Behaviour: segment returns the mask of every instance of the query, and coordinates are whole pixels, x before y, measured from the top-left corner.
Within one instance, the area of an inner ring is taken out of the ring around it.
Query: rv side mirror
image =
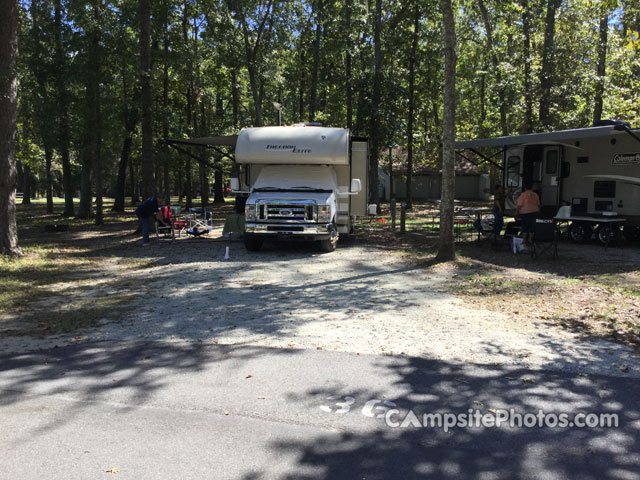
[[[360,179],[352,179],[350,189],[352,193],[360,193],[361,191],[361,183]]]
[[[240,190],[240,186],[239,179],[237,178],[231,178],[230,181],[230,188],[232,191],[236,191]]]

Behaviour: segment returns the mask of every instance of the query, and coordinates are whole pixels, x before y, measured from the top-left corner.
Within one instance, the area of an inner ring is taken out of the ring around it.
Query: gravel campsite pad
[[[467,302],[450,290],[458,271],[454,267],[425,265],[407,260],[406,255],[356,240],[341,245],[336,252],[322,255],[314,244],[268,243],[262,252],[248,253],[238,241],[230,243],[230,260],[224,260],[226,241],[203,240],[158,244],[142,249],[129,240],[104,262],[108,270],[96,274],[82,294],[113,300],[94,327],[44,337],[0,334],[0,349],[6,352],[88,341],[124,341],[161,340],[171,342],[187,341],[346,351],[360,353],[419,356],[456,362],[494,363],[535,368],[570,370],[582,373],[605,373],[617,375],[640,375],[640,361],[628,346],[599,339],[586,339],[578,333],[537,315],[512,315]],[[143,267],[122,269],[116,268],[121,261],[140,256],[147,262]]]

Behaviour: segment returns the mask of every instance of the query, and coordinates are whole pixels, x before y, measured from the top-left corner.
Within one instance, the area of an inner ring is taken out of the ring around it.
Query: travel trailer
[[[578,129],[456,142],[456,149],[472,151],[480,158],[494,163],[490,157],[479,149],[500,148],[502,153],[502,161],[495,163],[502,171],[502,182],[507,194],[505,213],[509,215],[515,212],[517,199],[524,184],[531,184],[541,198],[541,216],[568,223],[568,234],[571,239],[578,242],[587,241],[594,231],[599,240],[606,244],[617,234],[621,225],[626,239],[640,240],[640,129],[633,129],[625,122],[608,120],[593,127]]]
[[[231,180],[231,190],[244,201],[245,224],[243,237],[246,248],[251,251],[258,251],[266,238],[283,238],[299,240],[318,240],[323,251],[333,251],[336,247],[339,235],[352,232],[354,217],[367,215],[368,143],[366,139],[351,137],[349,129],[314,126],[299,124],[291,126],[278,126],[246,128],[239,133],[235,146],[235,161],[242,166],[239,176]]]

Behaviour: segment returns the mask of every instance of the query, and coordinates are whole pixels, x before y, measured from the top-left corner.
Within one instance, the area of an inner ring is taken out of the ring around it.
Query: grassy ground
[[[135,298],[143,293],[134,287],[124,273],[142,269],[153,263],[124,253],[136,247],[140,237],[133,234],[137,226],[134,207],[128,206],[125,213],[109,212],[114,201],[105,198],[103,227],[95,227],[93,220],[60,217],[65,203],[62,198],[54,198],[54,214],[45,214],[46,199],[36,199],[29,205],[17,205],[17,215],[20,245],[25,255],[18,258],[0,257],[0,335],[46,335],[71,332],[83,327],[92,327],[104,320],[121,320]],[[222,221],[233,208],[232,203],[210,207],[215,221]],[[45,232],[45,225],[68,225],[67,232]],[[178,198],[173,198],[171,204],[178,204]]]
[[[383,207],[381,215],[370,221],[363,221],[358,224],[357,236],[363,241],[389,249],[410,262],[422,264],[427,268],[451,270],[453,278],[449,285],[449,291],[474,307],[493,310],[543,323],[556,324],[588,336],[604,338],[630,345],[640,351],[640,245],[625,243],[606,251],[598,245],[575,245],[562,238],[559,245],[560,260],[539,259],[535,262],[528,256],[511,254],[506,243],[494,248],[488,238],[478,242],[473,225],[463,225],[456,233],[457,262],[435,265],[438,236],[438,204],[431,202],[416,205],[412,211],[407,212],[406,235],[399,234],[399,214],[395,231],[392,227],[388,206]],[[473,202],[461,202],[460,207],[481,206]]]
[[[572,245],[565,241],[560,243],[560,257],[558,261],[541,260],[534,262],[527,256],[511,254],[506,247],[497,250],[488,243],[478,243],[472,225],[462,225],[457,240],[458,261],[439,265],[434,263],[438,237],[438,204],[432,202],[419,204],[407,213],[406,234],[399,234],[399,208],[396,229],[393,229],[388,205],[383,206],[382,214],[376,218],[356,222],[355,240],[397,255],[407,262],[418,263],[427,268],[450,270],[453,276],[448,289],[471,305],[568,328],[589,336],[596,336],[640,347],[640,248],[636,245],[623,244],[606,252],[597,245]],[[68,219],[60,217],[63,206],[62,199],[56,199],[54,215],[46,215],[44,199],[38,199],[31,205],[18,205],[19,240],[26,255],[16,259],[0,257],[0,334],[47,335],[95,325],[104,320],[123,321],[133,300],[145,293],[131,278],[131,272],[143,272],[154,262],[137,254],[139,237],[133,233],[137,225],[132,206],[124,214],[109,212],[112,202],[105,199],[105,226],[96,227],[91,220]],[[221,224],[233,208],[232,201],[210,207],[215,221]],[[69,224],[69,232],[48,233],[44,231],[45,224]],[[472,202],[460,206],[474,206]]]

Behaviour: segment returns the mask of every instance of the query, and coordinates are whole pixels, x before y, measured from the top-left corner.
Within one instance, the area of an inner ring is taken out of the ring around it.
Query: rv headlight
[[[246,204],[245,207],[245,221],[254,221],[257,219],[256,212],[256,205],[254,204]]]
[[[323,206],[319,206],[318,209],[318,222],[329,222],[329,221],[331,217],[331,206],[329,205],[325,205]]]

